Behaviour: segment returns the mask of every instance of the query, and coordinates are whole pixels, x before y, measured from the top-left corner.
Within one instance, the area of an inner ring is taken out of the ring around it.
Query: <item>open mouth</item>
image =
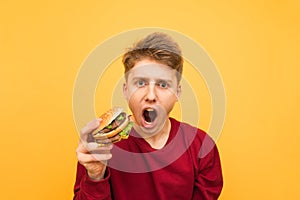
[[[145,122],[149,123],[149,124],[154,122],[157,116],[157,112],[152,108],[148,108],[143,111],[143,115]]]

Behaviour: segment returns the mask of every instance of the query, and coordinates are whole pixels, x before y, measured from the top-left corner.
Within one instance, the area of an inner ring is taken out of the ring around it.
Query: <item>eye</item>
[[[158,83],[158,86],[162,88],[168,88],[168,83],[164,81],[162,81]]]
[[[142,87],[146,85],[146,81],[144,80],[138,80],[136,83],[136,84],[138,87]]]

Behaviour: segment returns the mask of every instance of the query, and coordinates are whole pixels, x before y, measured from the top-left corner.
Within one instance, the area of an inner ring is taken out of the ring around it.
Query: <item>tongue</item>
[[[144,114],[144,117],[145,121],[150,123],[154,121],[156,117],[156,112],[153,110],[145,110],[143,114]]]

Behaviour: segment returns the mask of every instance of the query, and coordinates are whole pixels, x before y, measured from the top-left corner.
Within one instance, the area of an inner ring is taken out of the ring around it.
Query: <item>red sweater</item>
[[[139,138],[136,132],[132,129],[130,137],[126,140],[116,143],[112,151],[113,158],[109,161],[105,179],[98,181],[94,181],[89,179],[85,169],[82,165],[78,164],[77,171],[76,182],[74,188],[74,200],[98,200],[102,199],[131,200],[159,200],[171,200],[175,199],[182,200],[213,200],[217,199],[221,192],[223,184],[222,174],[219,155],[217,148],[212,139],[203,131],[184,123],[181,123],[170,117],[171,123],[171,129],[169,137],[165,147],[159,150],[153,149],[143,138]]]

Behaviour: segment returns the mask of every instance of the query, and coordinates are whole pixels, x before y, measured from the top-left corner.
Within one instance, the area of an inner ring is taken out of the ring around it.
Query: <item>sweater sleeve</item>
[[[111,200],[110,184],[109,181],[110,175],[110,171],[111,170],[107,169],[104,179],[99,181],[95,181],[89,178],[87,174],[86,169],[79,162],[77,165],[76,181],[74,187],[74,195],[73,200]]]
[[[222,190],[223,184],[223,180],[221,166],[220,159],[217,147],[213,140],[207,135],[203,141],[198,157],[198,168],[196,174],[196,178],[195,182],[193,198],[194,200],[198,199],[209,200],[217,200]]]

